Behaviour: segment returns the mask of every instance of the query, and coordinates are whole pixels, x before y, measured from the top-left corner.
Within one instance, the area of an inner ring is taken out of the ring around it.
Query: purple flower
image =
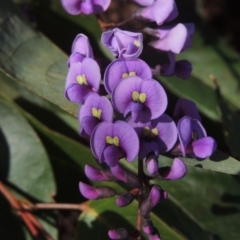
[[[130,125],[122,121],[118,121],[114,123],[103,122],[97,125],[93,132],[91,136],[91,148],[94,155],[99,161],[101,163],[106,162],[108,166],[113,167],[117,165],[119,159],[124,157],[130,162],[134,160],[138,153],[139,149],[139,140],[137,135],[134,129]]]
[[[201,118],[198,111],[196,104],[192,101],[188,99],[180,98],[177,102],[174,110],[173,117],[176,121],[177,121],[183,117],[186,116],[188,116],[194,119],[201,121]]]
[[[143,229],[144,233],[148,235],[148,239],[151,240],[161,240],[160,237],[158,230],[154,227],[152,221],[149,219],[144,219],[143,225]]]
[[[124,239],[128,237],[128,233],[126,229],[122,228],[118,228],[120,229],[113,229],[108,231],[108,235],[110,239],[119,240]]]
[[[107,68],[105,72],[104,79],[105,87],[109,94],[111,94],[114,89],[119,82],[123,79],[133,76],[137,76],[145,80],[151,79],[152,77],[151,69],[149,67],[145,62],[139,59],[118,59],[114,61],[107,67]]]
[[[193,156],[192,155],[203,159],[208,157],[212,155],[212,154],[216,149],[217,145],[214,139],[210,137],[207,137],[206,131],[202,125],[199,121],[188,116],[184,116],[186,117],[181,118],[178,123],[177,126],[179,136],[180,144],[180,149],[184,157],[185,157],[187,153],[188,155]]]
[[[80,129],[80,134],[84,137],[86,137],[91,136],[92,132],[97,125],[101,122],[105,121],[108,122],[112,122],[113,120],[113,110],[112,106],[110,102],[107,98],[103,96],[99,96],[98,94],[94,93],[89,95],[88,95],[84,103],[81,107],[79,113],[79,120],[81,128]]]
[[[97,92],[99,88],[101,77],[100,70],[98,65],[95,60],[94,60],[90,58],[84,58],[82,62],[77,62],[71,65],[71,66],[68,73],[65,88],[65,95],[67,99],[73,102],[78,103],[82,103],[88,95],[89,94],[93,92]]]
[[[162,25],[164,22],[168,22],[173,20],[174,19],[178,16],[178,11],[175,2],[175,0],[156,0],[153,4],[147,7],[138,9],[137,10],[134,14],[134,17],[139,17],[145,19],[149,21],[155,21],[158,25]]]
[[[81,193],[85,198],[93,200],[100,199],[104,198],[111,197],[115,196],[116,193],[115,192],[112,188],[106,186],[100,187],[93,187],[82,182],[80,182],[79,185],[79,189]]]
[[[161,74],[167,76],[171,76],[175,75],[180,78],[184,80],[188,78],[189,78],[190,75],[192,71],[192,66],[190,62],[186,60],[183,60],[175,61],[175,54],[171,52],[167,52],[169,62],[162,65],[161,66]]]
[[[131,117],[127,120],[130,125],[135,129],[139,137],[140,141],[140,145],[139,158],[142,159],[146,157],[149,154],[153,153],[158,157],[160,153],[163,153],[168,151],[173,147],[176,142],[177,138],[177,131],[176,126],[172,119],[168,116],[168,115],[164,114],[163,115],[146,123],[135,123]]]
[[[118,112],[123,113],[125,117],[130,111],[134,122],[147,122],[158,117],[163,114],[167,106],[167,97],[165,91],[161,85],[157,81],[152,79],[148,80],[143,80],[137,76],[133,77],[129,77],[120,82],[115,88],[112,94],[112,102],[114,107]]]
[[[185,164],[182,160],[178,158],[174,158],[173,163],[171,167],[163,167],[159,168],[158,173],[154,176],[159,179],[170,180],[174,180],[182,178],[186,175],[187,171],[187,168]]]
[[[142,40],[143,38],[141,33],[137,33],[126,31],[121,30],[117,28],[113,29],[105,32],[104,31],[101,38],[102,44],[106,47],[111,51],[114,56],[118,56],[120,58],[126,58],[124,59],[130,58],[134,58],[138,57],[141,53],[143,48]]]
[[[94,181],[114,181],[119,180],[115,177],[114,177],[110,170],[111,169],[98,169],[90,165],[85,165],[85,173],[88,178]]]
[[[191,46],[191,38],[193,34],[194,30],[194,24],[184,24],[180,23],[173,27],[162,27],[155,29],[145,28],[145,32],[159,38],[159,40],[154,41],[150,42],[151,46],[162,51],[170,51],[176,54],[178,54]]]
[[[61,0],[63,7],[68,13],[73,15],[77,15],[81,13],[86,14],[99,13],[105,11],[108,7],[111,1],[111,0],[70,0]]]
[[[153,185],[149,194],[148,198],[144,200],[140,207],[140,214],[144,217],[148,216],[149,212],[150,213],[154,206],[156,206],[159,201],[167,199],[168,195],[161,187],[157,185]]]

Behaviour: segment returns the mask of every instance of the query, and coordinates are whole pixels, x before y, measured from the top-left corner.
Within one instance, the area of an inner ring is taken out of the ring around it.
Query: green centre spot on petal
[[[159,132],[157,128],[153,128],[151,131],[151,137],[153,138],[157,136]]]
[[[146,126],[146,127],[143,128],[143,135],[146,137],[150,136],[151,132],[150,128]]]
[[[116,136],[112,138],[111,136],[106,136],[106,143],[107,143],[111,145],[117,146],[118,147],[120,142],[118,137]]]
[[[87,80],[85,74],[81,74],[83,75],[78,75],[76,78],[77,82],[81,85],[88,85]]]
[[[195,131],[193,131],[192,134],[192,139],[194,140],[198,139],[198,133]]]
[[[147,97],[146,93],[140,93],[139,97],[139,101],[142,103],[144,103],[145,102]]]
[[[138,47],[140,47],[140,42],[136,40],[134,40],[134,45]]]
[[[122,76],[122,78],[127,78],[129,76],[128,73],[123,73]]]
[[[132,71],[133,72],[129,72],[129,76],[136,76],[136,72]]]
[[[101,119],[102,111],[101,109],[98,109],[94,107],[93,109],[92,107],[92,115],[97,118],[100,119]]]
[[[137,102],[139,99],[139,95],[140,95],[138,91],[133,91],[132,94],[132,98],[134,102]]]

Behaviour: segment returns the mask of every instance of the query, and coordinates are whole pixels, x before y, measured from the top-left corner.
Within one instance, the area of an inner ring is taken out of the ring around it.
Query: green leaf
[[[27,23],[23,21],[17,13],[15,6],[9,0],[3,0],[0,4],[0,35],[4,37],[0,37],[0,71],[2,71],[14,80],[25,87],[51,102],[59,106],[72,114],[76,115],[78,110],[78,106],[66,100],[64,96],[64,90],[65,80],[67,72],[67,68],[66,64],[67,60],[67,56],[46,38],[41,34],[30,28]]]
[[[55,181],[50,163],[45,150],[42,145],[40,140],[30,125],[16,108],[15,105],[0,97],[0,142],[1,148],[0,175],[1,179],[5,181],[15,195],[23,197],[32,201],[52,201],[52,198],[56,191]],[[12,224],[13,222],[12,228],[16,230],[16,233],[22,231],[20,226],[17,225],[20,223],[11,213],[9,207],[5,208],[6,204],[3,200],[3,204],[0,204],[1,208],[1,212],[0,225],[7,229],[6,227],[7,219],[13,218]],[[41,215],[43,219],[42,222],[46,230],[55,238],[57,234],[56,228],[47,223],[47,216]],[[29,240],[30,235],[25,231],[20,233],[29,236],[25,238]],[[18,239],[17,235],[14,239]],[[3,239],[11,239],[7,237]],[[4,229],[4,234],[7,234]]]
[[[216,151],[211,157],[203,160],[198,160],[191,158],[184,158],[180,157],[186,164],[197,167],[209,170],[225,173],[235,175],[240,175],[240,162],[237,160],[231,157],[226,154],[219,151]]]
[[[176,181],[157,181],[161,186],[171,194],[175,201],[177,201],[187,210],[210,232],[215,235],[216,235],[214,239],[228,240],[226,239],[238,239],[240,233],[239,224],[240,217],[239,194],[240,177],[210,171],[191,167],[188,167],[188,173],[183,179]],[[169,163],[169,159],[162,157],[160,163],[161,167],[167,163]]]

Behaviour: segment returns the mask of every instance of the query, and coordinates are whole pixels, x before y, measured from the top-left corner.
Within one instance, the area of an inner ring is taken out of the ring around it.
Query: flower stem
[[[141,184],[141,187],[139,188],[138,197],[138,214],[137,218],[136,229],[138,230],[139,234],[137,240],[141,240],[141,235],[142,221],[142,217],[140,213],[140,207],[143,201],[143,186],[144,178],[143,165],[143,161],[142,159],[138,159],[138,176],[140,180]]]

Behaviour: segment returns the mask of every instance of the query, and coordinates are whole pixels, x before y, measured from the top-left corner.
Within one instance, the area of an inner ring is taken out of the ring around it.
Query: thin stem
[[[82,211],[86,210],[87,207],[86,204],[74,204],[56,203],[38,203],[31,206],[27,206],[23,208],[26,210],[54,210],[52,209],[59,210],[77,210]]]
[[[141,184],[141,188],[139,188],[138,197],[138,212],[136,228],[139,232],[139,234],[137,240],[141,240],[141,233],[142,221],[142,217],[140,213],[140,207],[143,201],[143,186],[144,178],[143,165],[143,161],[142,159],[138,159],[138,176],[140,180]]]

